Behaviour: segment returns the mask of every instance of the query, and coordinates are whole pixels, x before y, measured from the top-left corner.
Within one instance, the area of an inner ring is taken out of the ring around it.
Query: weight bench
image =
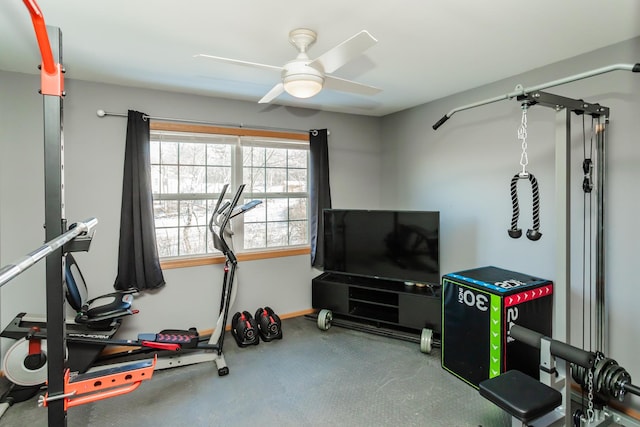
[[[491,379],[484,380],[479,383],[479,390],[480,394],[512,416],[512,427],[521,427],[533,425],[537,427],[564,425],[564,419],[568,416],[565,412],[570,406],[570,400],[567,381],[567,374],[562,367],[556,366],[556,357],[576,366],[580,366],[587,370],[592,369],[596,358],[596,354],[544,336],[539,333],[515,324],[509,330],[510,337],[540,350],[540,381],[533,378],[519,371],[511,370]]]
[[[510,370],[496,377],[479,382],[479,391],[481,395],[508,413],[522,422],[521,426],[526,427],[531,422],[543,416],[562,404],[562,393],[517,370]]]

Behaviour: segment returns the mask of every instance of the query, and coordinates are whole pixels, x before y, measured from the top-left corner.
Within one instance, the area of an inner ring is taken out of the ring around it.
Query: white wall
[[[65,83],[64,118],[66,199],[66,217],[72,222],[95,216],[100,221],[90,252],[76,254],[93,296],[112,291],[117,269],[118,241],[126,119],[117,117],[97,118],[96,109],[125,113],[130,108],[155,116],[297,129],[328,128],[334,205],[338,207],[361,206],[376,208],[380,206],[380,119],[368,117],[291,108],[86,82],[67,79]],[[2,96],[0,100],[0,142],[2,150],[0,169],[0,265],[6,265],[42,244],[44,237],[42,97],[38,94],[39,76],[1,72]],[[146,293],[137,298],[135,305],[142,313],[127,320],[119,335],[133,339],[138,332],[156,332],[164,328],[213,328],[219,308],[222,265],[165,270],[166,286],[161,290]],[[278,313],[285,314],[311,308],[310,279],[318,272],[310,268],[308,255],[274,259],[240,262],[238,272],[239,286],[236,304],[230,313],[241,310],[253,311],[268,304]],[[18,312],[45,313],[44,261],[0,289],[0,309],[2,326],[6,325]],[[1,350],[5,352],[11,342],[6,339]]]
[[[521,146],[516,132],[521,120],[520,105],[514,101],[504,101],[456,113],[436,132],[430,127],[453,108],[512,92],[517,84],[528,87],[616,63],[636,63],[640,61],[640,37],[629,41],[389,116],[383,118],[383,207],[441,210],[441,274],[488,265],[492,265],[555,280],[557,254],[555,240],[557,234],[554,172],[555,112],[547,107],[532,107],[528,113],[528,137],[529,171],[538,178],[541,198],[541,240],[533,243],[525,238],[515,240],[506,236],[511,220],[510,179],[519,169]],[[640,288],[637,284],[637,258],[640,253],[640,228],[637,222],[640,200],[637,183],[640,160],[640,73],[616,72],[545,90],[550,93],[601,104],[612,108],[607,143],[608,156],[606,190],[606,278],[610,325],[608,337],[609,355],[640,379],[640,323],[636,309],[640,296]],[[582,118],[574,115],[572,146],[572,279],[571,342],[582,347],[582,242]],[[520,228],[531,228],[531,195],[529,183],[521,182],[518,187],[521,207]]]
[[[24,79],[10,79],[11,74],[0,73],[0,153],[0,257],[2,265],[15,260],[41,245],[44,239],[43,152],[42,100],[38,92],[38,81],[30,77],[31,85],[23,85]],[[39,286],[44,276],[44,264],[33,267],[0,290],[0,313],[9,317],[2,321],[3,327],[17,311],[30,311],[41,307],[41,298],[28,298],[40,291],[44,296],[44,286]]]

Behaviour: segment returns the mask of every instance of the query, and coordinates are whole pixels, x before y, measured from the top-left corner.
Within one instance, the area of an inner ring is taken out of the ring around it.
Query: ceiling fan
[[[289,34],[289,40],[299,51],[298,56],[281,67],[239,60],[204,54],[195,55],[195,57],[207,58],[230,63],[267,69],[281,72],[281,82],[277,83],[264,97],[260,99],[258,103],[269,103],[285,91],[296,98],[308,98],[317,94],[323,88],[363,95],[375,95],[381,89],[329,75],[363,52],[377,43],[376,39],[365,30],[361,31],[313,60],[309,58],[307,52],[309,48],[316,40],[317,36],[314,31],[302,28],[292,30]]]

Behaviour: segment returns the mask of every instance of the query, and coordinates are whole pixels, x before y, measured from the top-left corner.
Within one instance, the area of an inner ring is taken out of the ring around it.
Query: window
[[[309,152],[308,135],[184,125],[164,123],[151,123],[151,170],[157,243],[160,257],[190,257],[217,253],[208,226],[210,216],[224,184],[230,184],[226,197],[232,198],[240,184],[246,184],[240,203],[256,199],[263,201],[260,205],[233,220],[234,241],[235,251],[260,250],[309,245],[308,208],[308,172]]]

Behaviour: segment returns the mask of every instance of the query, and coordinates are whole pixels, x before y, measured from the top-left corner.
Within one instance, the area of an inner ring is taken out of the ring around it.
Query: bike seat
[[[138,289],[132,289],[105,294],[92,299],[88,299],[88,291],[86,283],[77,263],[72,254],[67,253],[65,257],[65,274],[66,296],[67,301],[70,305],[77,313],[75,321],[95,328],[106,327],[114,320],[134,314],[136,311],[131,308],[133,300],[133,294],[137,293]]]

